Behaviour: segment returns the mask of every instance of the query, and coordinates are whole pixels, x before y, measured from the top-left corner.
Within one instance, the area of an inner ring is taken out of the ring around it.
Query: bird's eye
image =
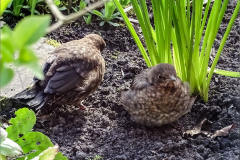
[[[164,78],[160,75],[157,77],[160,79]]]

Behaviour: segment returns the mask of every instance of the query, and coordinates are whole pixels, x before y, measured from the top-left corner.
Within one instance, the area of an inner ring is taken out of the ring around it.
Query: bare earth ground
[[[39,131],[47,135],[53,143],[57,143],[60,147],[60,151],[71,160],[92,159],[98,154],[106,160],[159,160],[163,159],[168,160],[202,160],[206,159],[211,160],[238,160],[240,152],[239,149],[240,144],[239,135],[239,119],[240,103],[239,94],[240,88],[239,79],[226,77],[214,74],[210,85],[209,102],[205,103],[201,99],[197,99],[191,112],[182,117],[178,122],[156,128],[152,128],[141,126],[131,121],[128,113],[124,110],[119,98],[122,91],[128,89],[131,83],[133,77],[146,67],[145,63],[135,43],[127,29],[124,27],[114,27],[108,26],[100,27],[98,22],[88,26],[80,19],[61,28],[46,36],[61,42],[66,42],[81,38],[90,33],[97,33],[103,37],[107,45],[102,54],[106,62],[106,71],[103,82],[97,91],[86,99],[85,104],[92,105],[93,109],[91,113],[76,111],[79,107],[69,106],[61,106],[49,108],[48,106],[43,107],[41,110],[44,115],[51,115],[51,119],[43,124],[37,123],[35,127],[35,131]],[[236,71],[240,72],[240,57],[239,53],[240,47],[240,19],[238,15],[217,66],[218,69],[222,69]],[[203,127],[203,130],[214,131],[235,123],[237,127],[227,137],[218,137],[213,140],[203,135],[189,136],[183,136],[183,132],[192,128],[202,121],[205,117],[212,122],[212,125]],[[230,2],[215,42],[214,47],[217,51],[233,10],[236,0]],[[9,119],[17,108],[3,108],[1,114]]]

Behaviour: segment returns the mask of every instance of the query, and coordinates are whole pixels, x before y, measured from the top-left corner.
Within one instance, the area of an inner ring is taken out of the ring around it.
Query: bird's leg
[[[87,107],[82,104],[82,100],[78,106],[81,110],[87,110]]]
[[[82,102],[82,100],[78,106],[81,110],[83,110],[87,111],[91,109],[92,107],[92,105],[88,106],[83,105]]]

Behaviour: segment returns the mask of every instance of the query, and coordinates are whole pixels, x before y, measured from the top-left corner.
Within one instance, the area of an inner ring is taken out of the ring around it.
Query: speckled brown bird
[[[28,105],[36,109],[40,109],[45,103],[65,105],[66,104],[71,105],[78,106],[83,109],[87,109],[81,103],[87,96],[95,91],[98,87],[102,81],[105,70],[105,63],[103,58],[101,52],[105,47],[106,45],[103,39],[99,35],[93,34],[89,34],[82,39],[78,40],[71,41],[63,44],[58,47],[52,52],[50,57],[48,58],[43,70],[44,74],[44,79],[40,80],[34,77],[35,83],[30,89],[27,89],[18,94],[13,97],[21,102]]]
[[[190,111],[194,102],[195,98],[190,96],[190,90],[189,86],[186,82],[184,83],[177,77],[175,67],[170,64],[162,63],[152,67],[148,68],[144,70],[140,74],[135,77],[129,90],[122,93],[121,100],[124,106],[125,110],[129,112],[132,120],[140,124],[148,126],[159,126],[177,121],[180,117]]]

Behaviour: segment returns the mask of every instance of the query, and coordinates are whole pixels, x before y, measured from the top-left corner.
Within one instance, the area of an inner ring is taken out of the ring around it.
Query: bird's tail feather
[[[26,89],[23,91],[13,96],[12,98],[17,100],[21,103],[29,106],[32,108],[33,108],[37,110],[41,108],[47,101],[48,100],[48,96],[45,94],[43,90],[38,88],[39,87],[34,86],[30,89]]]

